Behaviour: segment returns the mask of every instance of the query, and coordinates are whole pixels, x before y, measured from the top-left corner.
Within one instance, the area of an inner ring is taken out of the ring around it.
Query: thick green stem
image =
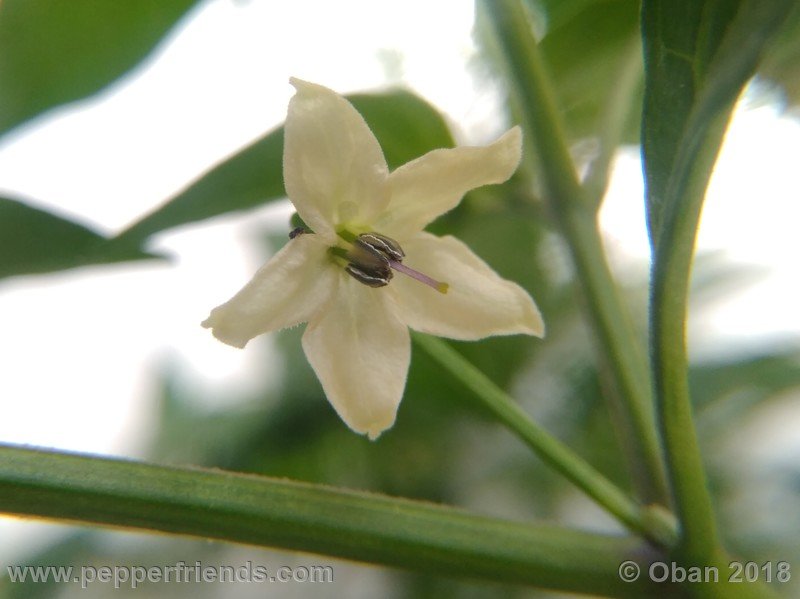
[[[680,187],[683,200],[678,208],[666,211],[653,263],[651,299],[651,347],[653,372],[661,432],[666,451],[668,470],[676,510],[681,526],[680,554],[690,563],[704,563],[717,553],[717,536],[715,518],[693,420],[688,383],[688,362],[685,325],[688,314],[688,296],[692,259],[705,191],[730,115],[729,110],[719,115],[704,137],[692,140],[703,148],[683,154],[696,157],[691,167],[677,171],[688,173],[687,179],[674,183]]]
[[[636,532],[663,546],[670,546],[676,540],[676,531],[670,517],[662,512],[644,509],[587,462],[537,424],[501,389],[472,364],[445,342],[437,338],[414,332],[414,341],[448,371],[470,389],[492,415],[534,450],[540,458],[571,481],[632,531]]]
[[[443,506],[278,479],[193,468],[162,467],[135,462],[0,446],[0,512],[187,535],[258,545],[287,548],[411,569],[434,575],[483,579],[506,583],[523,583],[566,591],[642,597],[657,591],[644,580],[626,584],[616,574],[620,562],[627,559],[644,560],[655,557],[638,539],[590,534],[552,526],[498,520]]]
[[[734,104],[797,3],[790,0],[754,2],[673,2],[669,0],[645,0],[642,4],[642,27],[646,73],[642,141],[647,187],[648,220],[653,251],[652,284],[650,310],[651,358],[659,423],[666,452],[668,471],[681,533],[675,556],[686,564],[718,563],[725,560],[717,535],[715,517],[692,414],[692,405],[689,393],[686,327],[689,285],[695,242],[705,194]],[[726,598],[736,596],[737,584],[723,591]]]
[[[485,1],[486,10],[511,74],[513,89],[521,107],[528,140],[533,144],[543,172],[545,195],[571,251],[593,330],[598,341],[602,366],[608,374],[613,393],[621,408],[619,412],[624,420],[621,433],[634,474],[639,493],[645,502],[665,503],[667,495],[665,480],[653,409],[650,381],[644,352],[622,303],[605,259],[594,208],[585,198],[569,153],[550,83],[547,76],[525,11],[518,0]]]

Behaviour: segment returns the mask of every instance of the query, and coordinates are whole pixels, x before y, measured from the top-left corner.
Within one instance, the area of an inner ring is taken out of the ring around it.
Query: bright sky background
[[[341,92],[375,89],[401,81],[446,113],[460,142],[485,143],[503,128],[496,115],[500,97],[468,67],[476,54],[471,37],[473,2],[414,0],[388,4],[365,0],[271,2],[212,0],[196,10],[147,63],[97,97],[51,113],[0,143],[0,192],[48,207],[110,232],[118,230],[177,191],[215,162],[281,122],[292,90],[287,78],[295,76],[324,84]],[[1,441],[137,457],[146,445],[149,413],[154,401],[151,379],[166,356],[174,358],[188,371],[200,394],[213,398],[218,390],[252,387],[246,373],[268,366],[269,341],[239,351],[217,342],[199,324],[211,308],[225,300],[247,281],[264,257],[255,255],[245,242],[289,212],[283,205],[165,234],[157,239],[156,248],[169,250],[177,258],[173,264],[126,265],[15,279],[0,283]],[[794,233],[800,217],[796,160],[800,153],[800,125],[771,106],[744,103],[736,114],[709,196],[700,241],[701,250],[721,250],[728,259],[762,268],[768,276],[713,306],[692,329],[694,344],[701,353],[731,338],[751,342],[754,336],[785,337],[800,330],[795,279],[799,245]],[[603,220],[615,266],[622,271],[644,263],[647,254],[638,153],[621,152]],[[8,522],[0,520],[0,531],[12,532]]]

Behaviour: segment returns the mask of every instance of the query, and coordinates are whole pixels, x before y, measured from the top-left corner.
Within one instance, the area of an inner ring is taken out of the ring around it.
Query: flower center
[[[447,283],[440,282],[402,263],[405,253],[397,241],[378,233],[372,232],[363,233],[357,236],[353,235],[348,232],[344,232],[339,235],[352,244],[349,250],[344,250],[340,256],[346,260],[345,270],[358,281],[370,287],[380,287],[388,285],[393,276],[393,270],[400,272],[442,293],[447,293],[449,287]]]

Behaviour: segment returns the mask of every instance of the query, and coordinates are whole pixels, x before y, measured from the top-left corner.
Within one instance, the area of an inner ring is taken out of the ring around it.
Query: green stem
[[[549,525],[536,525],[494,519],[443,506],[278,479],[195,468],[164,467],[128,461],[59,453],[0,445],[0,510],[7,513],[187,535],[257,545],[294,549],[416,570],[433,575],[467,577],[507,583],[526,583],[547,588],[584,593],[600,592],[616,596],[645,596],[656,591],[643,580],[629,584],[620,580],[617,570],[621,560],[646,558],[647,550],[638,539],[591,534]]]
[[[695,242],[705,191],[730,115],[730,109],[721,113],[703,135],[693,137],[687,149],[681,156],[693,156],[692,168],[675,168],[675,172],[687,173],[686,179],[673,182],[684,201],[674,203],[675,208],[665,211],[653,264],[650,317],[652,365],[661,432],[666,451],[668,469],[676,511],[681,525],[680,553],[688,562],[701,563],[717,553],[717,532],[712,501],[708,488],[692,414],[692,408],[688,385],[688,362],[685,325],[688,311],[688,295]]]
[[[664,441],[669,477],[682,533],[675,555],[685,563],[699,564],[725,561],[717,535],[715,516],[693,419],[688,380],[688,361],[685,330],[690,277],[696,237],[707,186],[737,97],[757,70],[760,61],[796,6],[792,0],[765,2],[674,3],[669,0],[646,0],[642,5],[642,22],[646,75],[642,146],[647,178],[648,219],[653,250],[652,284],[650,310],[651,358],[661,434]]]
[[[670,546],[676,540],[676,531],[671,519],[663,512],[643,509],[626,494],[583,459],[537,424],[501,389],[471,363],[441,339],[414,332],[413,337],[415,342],[470,390],[493,415],[537,453],[540,458],[571,481],[632,531],[638,533],[663,546]]]
[[[505,57],[522,111],[528,139],[534,146],[542,168],[546,198],[569,246],[586,302],[591,324],[600,346],[600,359],[612,385],[612,394],[620,405],[620,414],[624,420],[621,433],[633,471],[639,493],[645,502],[666,503],[667,493],[660,449],[656,429],[648,369],[640,339],[635,333],[622,303],[605,259],[594,208],[586,202],[566,143],[560,116],[557,110],[550,81],[547,76],[525,11],[518,0],[498,0],[484,2],[498,42]]]

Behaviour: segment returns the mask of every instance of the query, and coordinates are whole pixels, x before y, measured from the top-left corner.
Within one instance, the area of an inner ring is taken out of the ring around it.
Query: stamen
[[[401,261],[405,257],[405,253],[399,244],[394,240],[386,236],[373,232],[359,235],[355,243],[366,246],[372,250],[376,251],[384,256],[389,260]]]
[[[345,241],[352,244],[357,240],[358,236],[351,232],[345,228],[340,228],[336,230],[336,234]]]
[[[362,233],[356,237],[344,228],[336,232],[340,237],[352,243],[351,247],[347,250],[335,247],[330,250],[334,255],[347,261],[345,268],[346,272],[363,284],[372,287],[380,287],[388,285],[392,277],[392,269],[402,273],[430,287],[443,294],[448,292],[449,287],[447,283],[440,282],[401,263],[406,254],[398,242],[384,235],[374,232]]]
[[[447,293],[449,288],[449,284],[437,281],[426,275],[407,266],[396,260],[389,260],[389,265],[394,269],[413,278],[443,294]]]

